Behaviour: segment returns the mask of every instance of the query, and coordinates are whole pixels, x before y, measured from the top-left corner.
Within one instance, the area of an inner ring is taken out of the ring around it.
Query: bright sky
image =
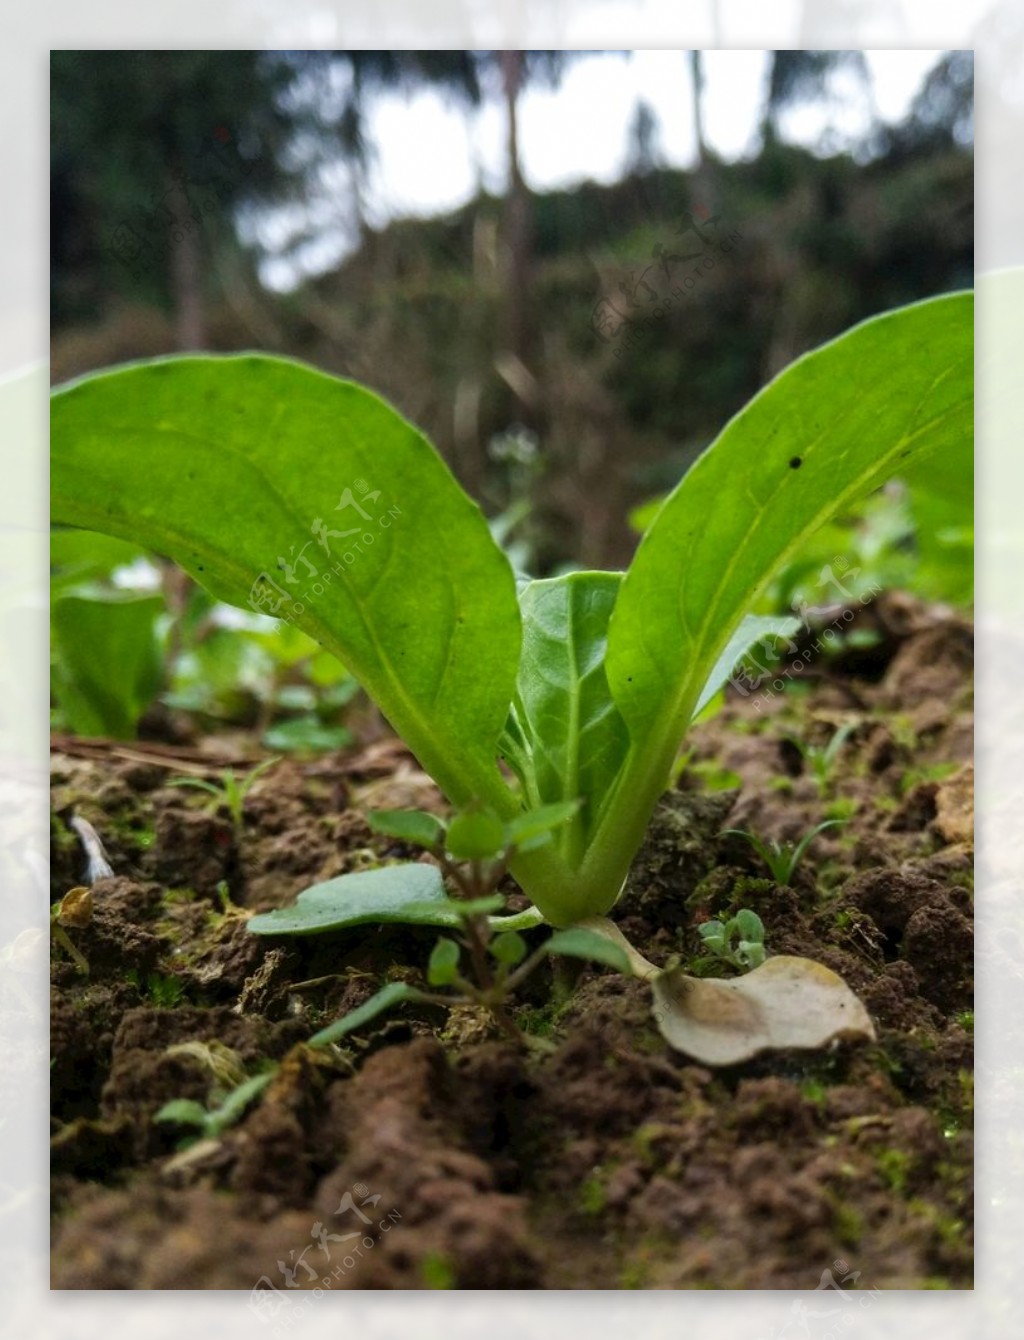
[[[520,150],[525,178],[537,190],[572,186],[586,179],[610,183],[622,173],[637,105],[646,100],[658,120],[658,143],[662,160],[668,166],[689,166],[694,162],[695,143],[689,63],[685,52],[662,50],[580,57],[567,67],[558,89],[527,88],[520,101]],[[501,101],[489,99],[474,115],[446,102],[436,93],[424,90],[375,97],[369,116],[370,138],[376,148],[366,203],[368,222],[376,228],[396,217],[447,212],[468,202],[479,184],[498,194],[504,189],[506,126]],[[711,51],[706,53],[705,126],[710,147],[729,160],[754,150],[768,60],[763,51]],[[891,122],[902,118],[940,51],[867,51],[877,113]],[[848,92],[831,106],[809,105],[789,113],[783,126],[785,137],[811,145],[828,126],[843,135],[855,135],[867,127],[868,115],[856,84],[837,81],[837,93]],[[325,200],[322,238],[305,250],[302,268],[313,273],[336,264],[348,248],[337,229],[327,225],[332,210]],[[264,280],[274,288],[290,289],[298,280],[294,261],[282,259],[265,264]],[[340,170],[331,187],[343,196],[350,190],[346,174]]]

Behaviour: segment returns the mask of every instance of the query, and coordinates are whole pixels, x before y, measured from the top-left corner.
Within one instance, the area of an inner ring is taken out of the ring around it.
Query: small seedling
[[[732,828],[722,829],[722,835],[734,835],[742,838],[750,844],[765,863],[777,884],[789,885],[800,862],[812,841],[822,832],[829,828],[843,825],[845,820],[829,819],[812,828],[797,844],[772,840],[765,841],[747,830]]]
[[[154,1117],[155,1121],[195,1127],[198,1131],[196,1137],[187,1137],[183,1144],[184,1148],[199,1138],[216,1139],[226,1130],[240,1119],[245,1110],[270,1082],[276,1073],[276,1068],[249,1078],[230,1091],[213,1107],[205,1107],[197,1101],[188,1099],[174,1099],[163,1105]]]
[[[202,790],[210,794],[212,799],[206,808],[207,813],[215,814],[225,810],[230,816],[237,840],[244,832],[244,807],[247,796],[258,778],[280,761],[277,756],[263,761],[239,780],[231,769],[225,769],[219,774],[220,782],[214,782],[204,778],[192,777],[180,777],[171,779],[167,785]]]
[[[833,770],[843,745],[856,728],[857,722],[846,722],[835,731],[825,746],[819,746],[805,742],[795,736],[788,737],[800,752],[804,759],[818,788],[819,794],[824,795],[830,783]]]
[[[251,918],[249,929],[264,934],[305,934],[370,920],[391,920],[445,926],[455,934],[438,938],[425,969],[426,986],[451,989],[443,995],[404,983],[390,983],[358,1009],[313,1036],[309,1045],[320,1046],[333,1042],[382,1011],[407,999],[446,1006],[473,1004],[486,1010],[500,1029],[519,1044],[546,1049],[548,1043],[519,1029],[509,1010],[508,1001],[517,988],[551,953],[587,959],[629,970],[625,952],[596,932],[579,928],[555,933],[532,951],[521,933],[541,921],[535,910],[502,916],[506,899],[497,889],[517,851],[537,849],[552,841],[557,829],[571,820],[579,806],[567,802],[532,811],[504,824],[493,812],[476,806],[455,815],[448,823],[425,811],[371,811],[368,822],[377,833],[421,848],[433,856],[438,865],[390,866],[343,877],[302,894],[296,906]],[[448,898],[442,879],[442,871],[454,888],[455,896]],[[337,895],[341,884],[347,889],[344,901]]]
[[[50,940],[66,952],[80,973],[87,976],[90,970],[87,960],[72,942],[65,928],[81,929],[88,925],[92,918],[93,904],[91,890],[83,885],[71,889],[59,902],[52,905],[50,911]]]
[[[704,922],[698,927],[702,943],[712,959],[728,963],[744,971],[749,971],[758,967],[765,961],[764,937],[765,930],[759,915],[744,907],[726,922],[715,919]]]

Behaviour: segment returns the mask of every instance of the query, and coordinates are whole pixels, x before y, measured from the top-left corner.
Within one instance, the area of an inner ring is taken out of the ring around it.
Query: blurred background
[[[259,350],[288,355],[372,386],[428,434],[485,512],[516,566],[532,574],[626,565],[650,508],[749,397],[792,359],[873,313],[973,283],[973,54],[963,51],[318,51],[53,52],[51,60],[51,370],[55,383],[110,364],[181,350]],[[343,742],[334,714],[356,687],[316,656],[300,633],[216,608],[180,575],[118,542],[64,532],[54,536],[55,724],[90,734],[167,730],[152,710],[200,712],[259,725],[270,748],[288,748],[287,725],[302,748]],[[970,602],[970,461],[966,457],[939,492],[892,489],[821,542],[852,571],[960,604]],[[772,598],[784,608],[802,593],[797,572],[783,574]],[[114,709],[96,702],[112,674],[124,680]]]

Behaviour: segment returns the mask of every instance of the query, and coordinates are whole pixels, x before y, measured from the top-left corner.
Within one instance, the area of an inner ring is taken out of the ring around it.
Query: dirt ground
[[[92,920],[67,934],[90,965],[85,977],[57,944],[52,965],[53,1287],[69,1289],[268,1288],[252,1305],[285,1319],[303,1305],[296,1290],[442,1288],[814,1289],[826,1269],[856,1288],[970,1288],[972,1284],[972,626],[898,595],[879,599],[855,621],[875,642],[809,665],[806,693],[731,694],[720,713],[693,729],[689,762],[657,813],[614,918],[648,958],[699,955],[698,923],[747,905],[763,917],[769,952],[812,956],[838,971],[868,1005],[878,1042],[772,1054],[714,1072],[670,1050],[654,1026],[643,985],[588,966],[572,991],[538,974],[514,1008],[521,1028],[553,1041],[549,1054],[520,1053],[471,1012],[412,1005],[375,1021],[336,1050],[306,1050],[302,1041],[392,979],[414,979],[436,939],[433,930],[365,927],[329,936],[275,941],[246,932],[246,913],[288,904],[305,885],[415,852],[370,833],[365,810],[411,804],[442,810],[440,796],[397,741],[386,738],[310,762],[282,761],[249,792],[240,833],[201,791],[168,786],[169,778],[260,757],[245,738],[123,745],[59,738],[53,747],[53,900],[83,881],[83,848],[67,824],[74,813],[96,826],[117,874],[94,884]],[[221,1137],[181,1149],[183,1128],[152,1119],[168,1099],[207,1100],[225,1067],[253,1075],[268,1059],[283,1063],[267,1089]],[[830,816],[847,821],[819,836],[788,887],[777,886],[747,843],[720,833],[728,825],[789,841]],[[822,745],[846,722],[853,727],[829,776],[819,781],[796,742]]]

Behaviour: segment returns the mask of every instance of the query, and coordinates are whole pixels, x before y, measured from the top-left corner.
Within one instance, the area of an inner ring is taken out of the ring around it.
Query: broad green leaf
[[[258,934],[310,934],[376,922],[410,922],[427,925],[450,924],[447,920],[437,921],[431,917],[432,906],[438,904],[443,907],[448,901],[440,871],[432,865],[410,862],[345,875],[314,885],[300,893],[295,905],[251,917],[247,924],[249,930]]]
[[[533,895],[549,918],[563,924],[605,911],[612,905],[705,685],[740,623],[780,564],[788,560],[825,521],[892,475],[943,452],[960,451],[973,426],[973,297],[965,292],[915,304],[867,321],[785,369],[728,424],[656,513],[622,582],[609,625],[605,669],[612,697],[629,730],[629,757],[619,772],[572,889],[563,894],[553,880]]]
[[[504,825],[496,815],[486,810],[469,810],[456,815],[449,822],[445,838],[445,844],[449,854],[457,860],[486,860],[496,856],[503,850],[505,839]]]
[[[384,986],[362,1005],[339,1020],[319,1031],[310,1038],[307,1045],[313,1047],[325,1046],[362,1027],[395,1005],[404,1001],[422,999],[424,994],[405,982],[393,982]]]
[[[445,938],[440,938],[435,945],[428,962],[427,977],[429,985],[450,985],[458,975],[459,962],[461,955],[461,948],[455,941]]]
[[[432,865],[410,862],[345,875],[316,884],[301,892],[293,905],[249,918],[246,929],[258,934],[279,935],[317,934],[367,924],[397,923],[454,928],[461,926],[466,915],[498,912],[504,905],[503,895],[495,894],[471,901],[454,900],[447,897],[440,871]],[[514,918],[515,925],[536,924],[536,919],[524,924],[521,913]],[[493,916],[492,924],[501,929],[506,919]]]
[[[145,551],[136,545],[107,535],[78,530],[56,529],[50,535],[51,591],[63,590],[74,584],[108,578],[115,569],[126,567],[146,557]]]
[[[53,521],[127,537],[175,559],[217,598],[292,621],[344,661],[456,805],[483,798],[509,815],[517,808],[495,765],[495,748],[511,699],[520,635],[513,574],[482,517],[425,438],[373,393],[297,363],[260,355],[168,358],[89,377],[53,394],[51,412]]]
[[[556,844],[571,866],[577,862],[628,747],[627,729],[611,698],[605,674],[604,661],[609,621],[621,580],[619,573],[581,572],[531,583],[520,593],[523,618],[523,647],[517,687],[500,749],[522,781],[526,800],[532,808],[583,800],[579,814],[554,834]]]
[[[156,622],[165,609],[163,597],[108,593],[92,596],[69,594],[54,599],[51,615],[54,658],[51,679],[53,691],[73,730],[82,735],[105,735],[121,739],[133,739],[138,720],[159,689],[162,672],[161,643]]]
[[[911,305],[865,322],[789,366],[741,411],[684,477],[652,521],[625,576],[609,632],[606,666],[612,694],[639,748],[654,733],[681,736],[703,686],[733,632],[779,565],[831,516],[891,476],[934,453],[959,452],[973,425],[973,298],[965,292]]]
[[[597,931],[589,928],[574,928],[556,932],[544,943],[548,953],[580,958],[601,963],[611,967],[626,975],[631,973],[630,960],[626,951]]]
[[[436,847],[444,836],[445,826],[437,816],[425,811],[399,810],[371,811],[366,815],[371,828],[377,833],[428,848]]]

